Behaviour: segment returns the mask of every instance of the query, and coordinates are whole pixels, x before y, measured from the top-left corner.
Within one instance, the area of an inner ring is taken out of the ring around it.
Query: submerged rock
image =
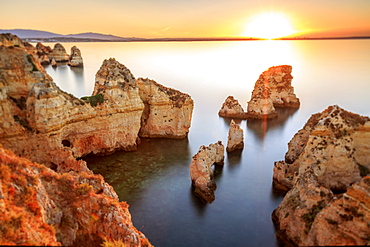
[[[248,102],[247,113],[248,118],[272,118],[277,117],[277,113],[274,107],[288,107],[299,108],[300,104],[299,100],[294,93],[294,89],[291,85],[292,77],[291,73],[292,71],[292,67],[288,65],[283,65],[271,67],[262,73],[257,81],[256,81],[254,89],[252,93],[251,100]]]
[[[141,127],[139,135],[142,137],[148,137],[153,138],[157,137],[178,138],[183,138],[187,136],[190,128],[194,103],[189,95],[173,89],[165,87],[155,82],[154,80],[139,78],[137,81],[140,97],[144,104],[145,108],[141,118]]]
[[[222,106],[218,113],[219,116],[223,117],[234,118],[245,119],[247,118],[247,114],[242,107],[238,101],[232,96],[228,96]]]
[[[242,149],[244,148],[244,136],[243,129],[239,128],[241,127],[235,123],[233,119],[232,121],[231,119],[230,126],[228,133],[228,141],[226,150],[227,152],[231,152],[235,150]]]
[[[69,61],[68,65],[72,67],[83,67],[83,61],[82,57],[81,52],[76,46],[73,46],[71,49],[70,61]]]
[[[276,162],[274,167],[273,184],[275,188],[285,191],[289,190],[280,206],[273,212],[273,217],[278,229],[278,237],[284,242],[289,242],[295,245],[338,245],[339,243],[347,245],[367,245],[370,235],[370,225],[364,222],[369,222],[370,214],[367,204],[370,200],[369,180],[370,170],[370,119],[344,110],[336,105],[329,107],[322,112],[312,115],[305,125],[292,139],[288,145],[289,149],[286,155],[285,161]]]
[[[214,144],[210,144],[209,146],[201,146],[197,154],[192,157],[192,161],[190,165],[190,175],[195,192],[197,194],[207,202],[210,203],[214,201],[215,197],[214,192],[217,188],[216,184],[213,180],[212,164],[218,164],[222,165],[224,162],[224,147],[221,141]]]

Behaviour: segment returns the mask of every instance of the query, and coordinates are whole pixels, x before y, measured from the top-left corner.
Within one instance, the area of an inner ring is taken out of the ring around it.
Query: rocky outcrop
[[[286,155],[285,161],[276,162],[274,168],[273,183],[275,188],[285,191],[289,190],[280,206],[273,212],[273,217],[278,229],[278,236],[282,241],[292,243],[296,245],[336,245],[340,243],[351,245],[362,245],[367,244],[370,236],[370,227],[367,223],[370,216],[367,203],[370,199],[369,181],[370,169],[370,119],[344,110],[337,106],[331,106],[323,112],[312,115],[304,127],[293,138],[289,144],[289,150]]]
[[[81,55],[81,51],[75,46],[74,45],[71,49],[70,61],[69,61],[68,65],[72,67],[83,67],[83,60]]]
[[[271,67],[266,71],[262,73],[263,80],[264,82],[268,81],[268,85],[270,89],[270,97],[272,100],[275,107],[288,107],[299,108],[300,104],[299,100],[295,95],[293,86],[291,84],[293,77],[291,74],[292,72],[292,66],[288,65],[277,66]]]
[[[150,79],[138,78],[137,82],[139,89],[140,97],[144,104],[145,108],[141,120],[140,136],[153,138],[158,137],[179,138],[183,138],[187,136],[190,128],[194,103],[189,95],[173,89],[165,87]]]
[[[59,174],[41,165],[16,156],[10,151],[0,148],[0,218],[2,227],[0,229],[0,245],[30,245],[39,246],[43,245],[60,246],[75,246],[83,244],[85,246],[100,246],[104,241],[108,243],[118,241],[128,246],[151,246],[147,238],[132,225],[131,216],[128,210],[128,205],[124,202],[119,202],[118,197],[111,186],[106,183],[100,175],[93,175],[72,172]]]
[[[190,175],[194,189],[195,193],[205,200],[207,202],[212,202],[215,200],[215,196],[214,192],[217,188],[216,184],[213,180],[212,164],[223,164],[224,158],[224,147],[221,141],[214,144],[210,144],[209,146],[201,146],[197,154],[192,157],[192,161],[190,165]]]
[[[48,56],[50,59],[51,61],[53,58],[57,61],[55,62],[69,62],[69,56],[66,51],[63,45],[59,43],[56,43],[53,48],[52,52],[49,53]]]
[[[48,75],[35,57],[21,48],[0,46],[0,72],[1,84],[0,99],[1,103],[0,114],[0,143],[17,154],[48,166],[60,171],[76,170],[89,172],[84,161],[75,159],[90,153],[105,154],[111,153],[118,149],[129,151],[136,149],[144,108],[144,104],[140,96],[139,87],[134,77],[128,69],[114,59],[105,60],[96,75],[96,81],[93,95],[79,99],[59,89]],[[180,138],[186,135],[190,124],[192,107],[187,103],[192,102],[190,98],[170,90],[163,90],[167,93],[159,97],[171,97],[161,101],[163,105],[167,103],[171,106],[161,105],[162,109],[168,109],[167,114],[178,114],[168,117],[175,119],[176,124],[161,126],[159,121],[155,128],[167,130],[163,132],[155,132],[156,137],[167,137]],[[148,120],[149,123],[156,122],[151,120],[151,115]],[[180,108],[169,111],[171,107]],[[151,109],[157,110],[158,105]],[[44,152],[39,152],[41,147]],[[182,119],[186,123],[181,123]]]
[[[283,65],[279,66],[271,67],[262,73],[257,81],[256,81],[254,89],[252,93],[251,99],[248,103],[247,112],[248,118],[273,118],[277,116],[277,111],[276,113],[275,107],[288,107],[299,108],[300,104],[299,100],[294,93],[294,89],[291,85],[292,77],[291,73],[292,71],[292,67],[288,65]]]
[[[218,115],[222,117],[233,118],[245,119],[247,118],[247,114],[237,100],[232,96],[228,96],[222,106],[218,113]]]
[[[0,36],[0,46],[2,45],[8,47],[16,47],[25,48],[24,42],[17,36],[10,33],[1,33]]]
[[[226,150],[227,152],[231,152],[235,150],[242,149],[244,148],[244,136],[243,129],[232,120],[231,119],[230,126],[228,133],[228,141]]]
[[[42,65],[47,65],[53,60],[49,58],[49,54],[53,51],[51,47],[49,46],[45,46],[41,43],[39,41],[36,45],[37,57],[38,55],[39,60]],[[56,65],[56,63],[55,58],[53,61],[54,61]]]

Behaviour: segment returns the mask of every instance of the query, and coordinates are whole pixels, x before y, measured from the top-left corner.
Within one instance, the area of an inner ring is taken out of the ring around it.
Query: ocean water
[[[167,86],[190,94],[195,102],[192,124],[188,138],[181,140],[157,139],[142,139],[137,152],[118,152],[106,157],[88,156],[84,158],[94,173],[102,174],[107,182],[114,187],[121,200],[129,203],[134,225],[145,234],[154,246],[276,246],[275,231],[270,214],[282,202],[283,195],[274,192],[272,188],[272,172],[274,161],[283,160],[290,139],[305,123],[310,116],[325,109],[330,105],[337,104],[347,110],[370,117],[370,40],[317,40],[312,41],[252,41],[218,42],[96,43],[62,43],[68,52],[74,44],[80,49],[85,63],[84,68],[71,68],[63,64],[55,69],[49,66],[45,69],[62,89],[79,97],[90,95],[93,89],[95,75],[104,60],[113,57],[131,70],[135,77],[147,77]],[[198,150],[200,146],[221,141],[226,145],[230,119],[220,118],[217,113],[227,96],[233,95],[245,109],[256,81],[261,73],[270,67],[283,64],[293,65],[293,85],[301,103],[300,109],[279,109],[279,118],[267,121],[253,120],[236,121],[244,129],[245,146],[242,151],[225,155],[225,164],[214,168],[217,186],[215,202],[209,204],[205,203],[192,193],[189,172],[190,159]]]

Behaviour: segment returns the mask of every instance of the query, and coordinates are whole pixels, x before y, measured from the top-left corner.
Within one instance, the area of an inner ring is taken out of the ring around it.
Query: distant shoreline
[[[22,40],[33,43],[36,42],[52,43],[59,42],[188,42],[211,41],[256,41],[267,40],[269,39],[247,38],[240,37],[228,38],[169,38],[151,38],[147,39],[143,38],[128,38],[120,40],[93,39],[89,38],[80,38],[58,37],[53,38],[23,38]],[[282,40],[286,41],[309,40],[337,40],[360,39],[370,39],[370,36],[353,36],[351,37],[317,37],[311,38],[307,37],[299,38],[286,38],[270,39],[277,41]]]

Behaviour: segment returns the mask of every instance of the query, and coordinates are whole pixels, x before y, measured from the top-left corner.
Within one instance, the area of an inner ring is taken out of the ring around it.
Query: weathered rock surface
[[[48,56],[52,61],[53,57],[56,61],[57,62],[69,62],[69,56],[66,51],[63,45],[59,43],[56,43],[54,46],[53,51],[48,54]]]
[[[235,150],[242,149],[244,148],[244,133],[242,128],[237,124],[236,124],[234,120],[231,120],[230,125],[230,127],[228,133],[228,141],[226,150],[227,152],[231,152]]]
[[[190,165],[190,175],[195,192],[197,194],[207,202],[214,202],[215,198],[214,192],[217,188],[216,184],[213,180],[212,164],[218,164],[222,165],[224,160],[224,147],[221,141],[214,144],[210,144],[209,146],[201,146],[197,154],[192,157],[192,161]]]
[[[158,137],[183,138],[187,136],[190,128],[194,103],[189,95],[173,89],[165,87],[150,79],[138,78],[137,82],[139,89],[140,97],[143,102],[145,107],[141,120],[140,136],[153,138]]]
[[[53,60],[49,58],[49,54],[53,51],[51,47],[49,46],[45,46],[41,43],[39,41],[36,45],[37,55],[41,64],[44,65],[48,65]],[[54,61],[55,65],[56,63],[55,58]]]
[[[8,47],[16,47],[25,48],[24,42],[17,36],[10,33],[2,33],[0,36],[0,45],[2,45]]]
[[[132,225],[131,216],[128,210],[128,205],[124,202],[119,202],[118,197],[111,186],[106,183],[100,175],[93,175],[72,172],[59,174],[41,165],[16,156],[10,151],[0,148],[0,219],[1,223],[0,234],[0,245],[23,245],[80,246],[82,242],[84,246],[100,246],[104,241],[109,242],[119,241],[127,246],[151,246],[147,238]]]
[[[299,108],[300,104],[299,100],[294,93],[294,89],[291,85],[292,77],[291,73],[292,71],[292,67],[288,65],[282,65],[271,67],[262,73],[257,81],[256,81],[254,89],[252,93],[251,99],[248,103],[247,112],[248,118],[272,118],[277,116],[277,111],[276,113],[275,107],[288,107]]]
[[[73,46],[71,49],[70,61],[69,61],[68,65],[74,67],[83,67],[83,61],[82,57],[81,52],[76,46]]]
[[[370,238],[370,225],[365,222],[369,222],[370,213],[368,205],[370,200],[370,177],[366,177],[370,172],[370,119],[344,110],[337,106],[332,106],[320,113],[312,115],[302,130],[297,133],[290,142],[285,161],[275,162],[273,179],[274,187],[283,190],[289,190],[280,206],[273,212],[273,217],[278,229],[277,235],[283,242],[287,242],[297,245],[363,245],[367,244]]]
[[[228,96],[222,106],[218,113],[219,116],[223,117],[234,118],[245,119],[247,118],[247,114],[242,107],[238,101],[232,96]]]

